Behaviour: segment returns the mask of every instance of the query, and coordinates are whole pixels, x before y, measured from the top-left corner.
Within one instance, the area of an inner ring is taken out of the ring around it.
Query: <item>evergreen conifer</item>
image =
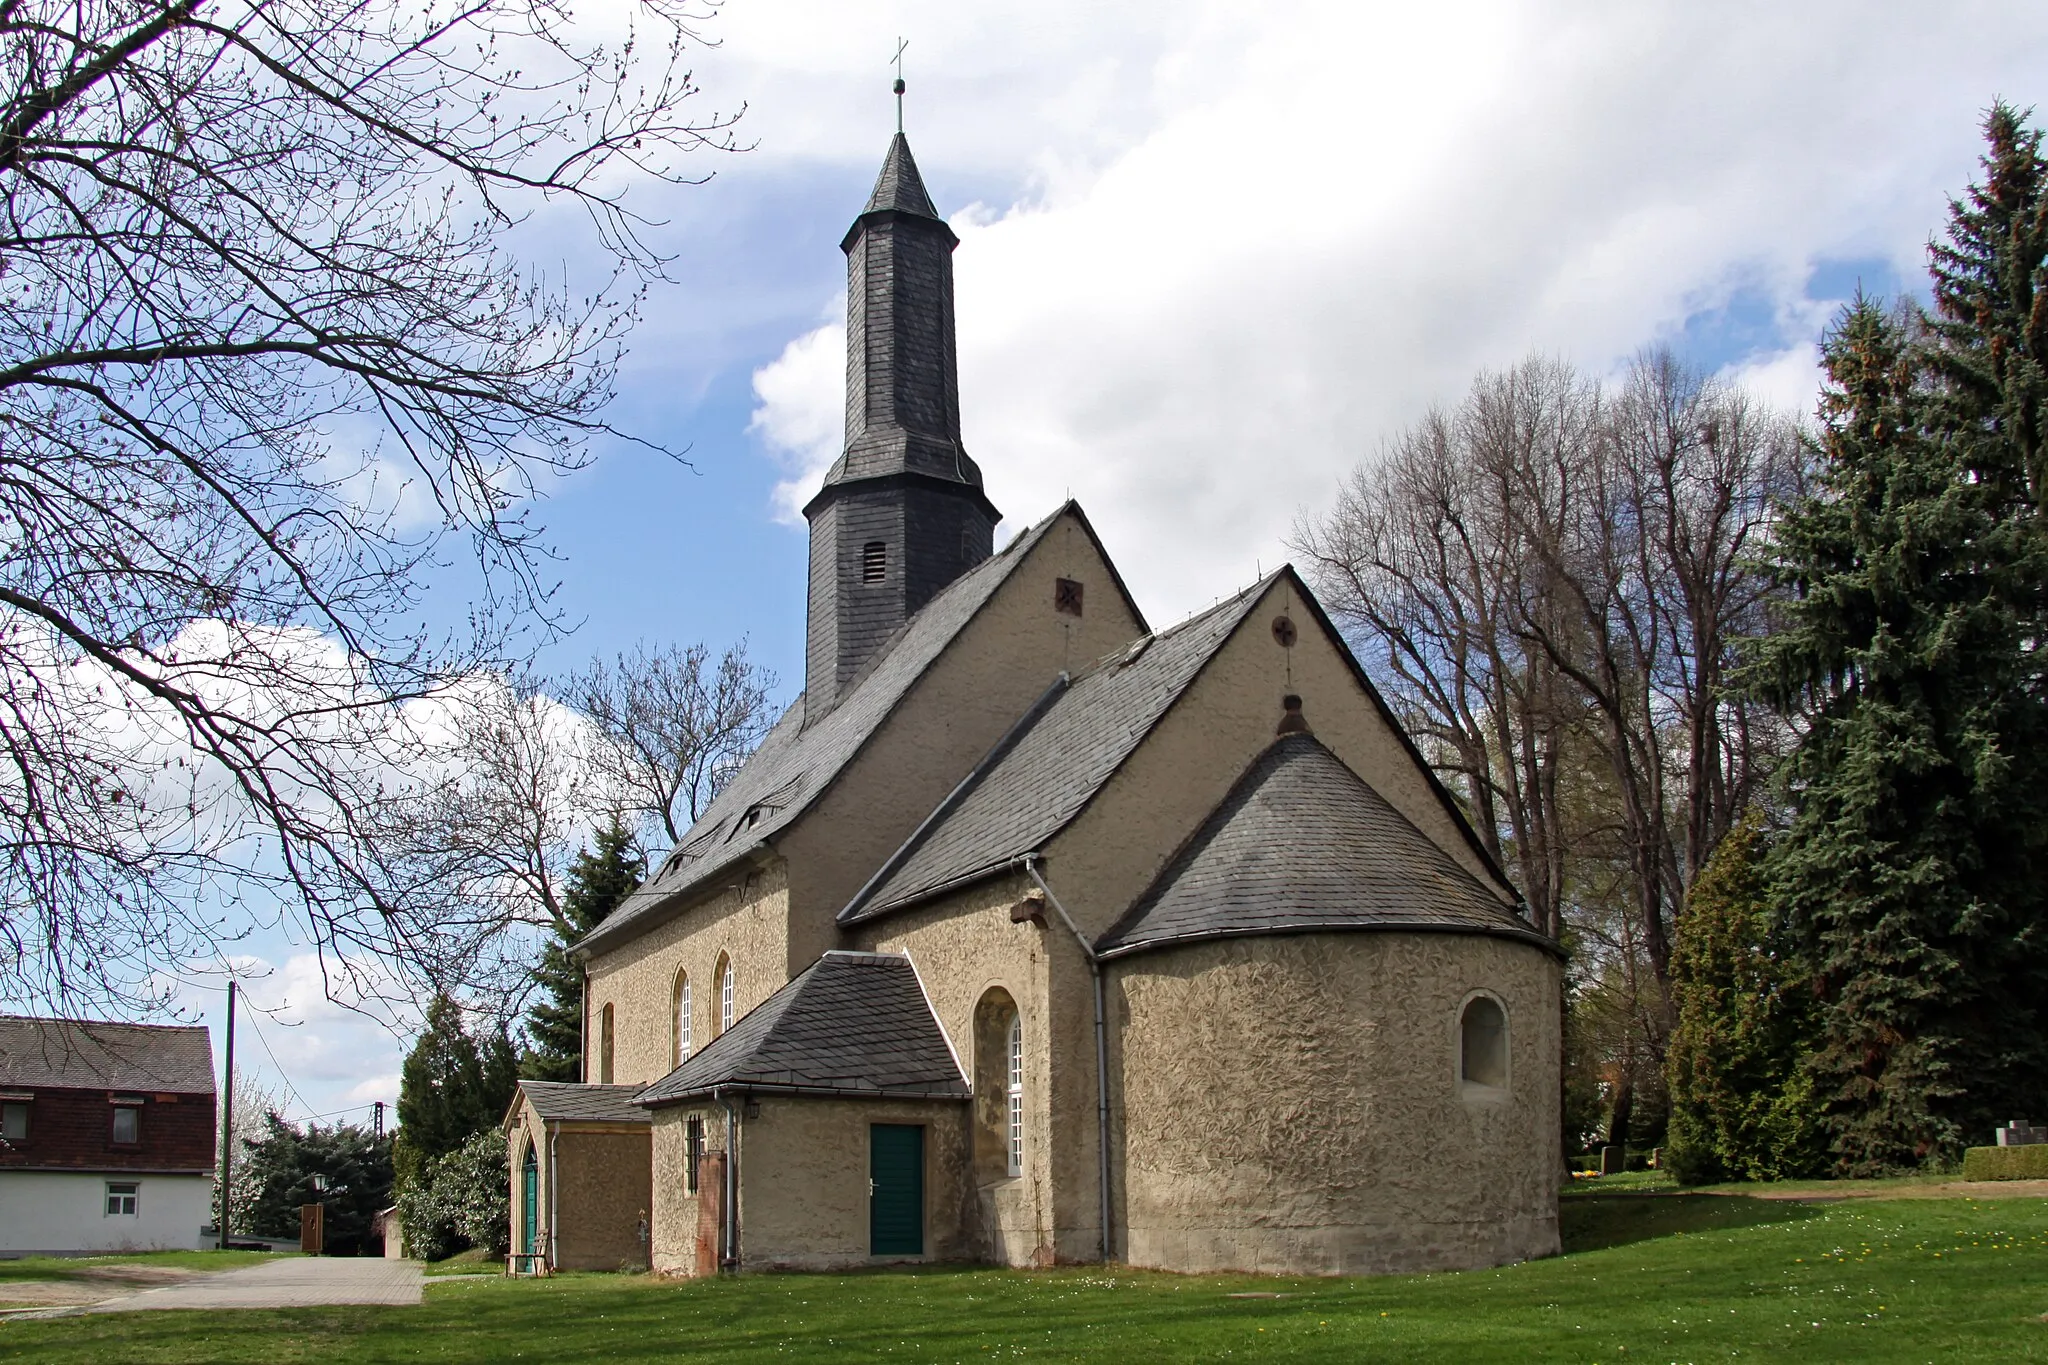
[[[1827,1161],[1825,1137],[1811,1110],[1812,1077],[1803,1068],[1815,1012],[1810,971],[1799,961],[1769,903],[1766,868],[1768,843],[1753,813],[1725,835],[1689,892],[1671,960],[1677,1020],[1665,1062],[1671,1105],[1666,1162],[1683,1184],[1725,1179],[1771,1180],[1821,1174]]]
[[[424,1164],[455,1150],[473,1134],[498,1126],[510,1102],[518,1078],[514,1053],[502,1031],[494,1031],[479,1043],[465,1028],[460,1007],[447,995],[437,995],[428,1008],[422,1032],[403,1063],[397,1111],[400,1126],[394,1161],[401,1186],[414,1178]]]
[[[595,847],[580,851],[567,874],[562,906],[569,925],[568,933],[556,928],[546,944],[534,972],[538,993],[523,1022],[527,1045],[520,1060],[520,1074],[529,1079],[573,1082],[581,1079],[583,980],[581,964],[570,955],[569,948],[607,916],[640,884],[645,866],[633,851],[631,835],[616,819],[597,834]]]

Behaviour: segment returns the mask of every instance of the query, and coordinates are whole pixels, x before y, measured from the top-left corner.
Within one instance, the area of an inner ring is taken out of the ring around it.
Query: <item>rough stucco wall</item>
[[[1075,516],[1067,514],[1047,532],[876,733],[811,812],[777,843],[790,864],[793,917],[788,943],[790,976],[841,942],[833,918],[926,816],[1064,671],[1077,672],[1129,643],[1141,630],[1115,588],[1112,572]],[[1082,582],[1085,613],[1079,618],[1054,610],[1055,581],[1063,576]]]
[[[720,953],[729,953],[735,969],[735,1020],[787,983],[790,890],[786,862],[775,860],[714,897],[589,962],[590,982],[586,1011],[586,1080],[597,1081],[597,1022],[606,1003],[614,1004],[614,1082],[646,1085],[666,1075],[674,1066],[673,992],[678,969],[687,968],[692,986],[693,1048],[699,1051],[715,1037],[719,1000],[715,969]]]
[[[1316,737],[1486,886],[1498,885],[1432,791],[1395,731],[1379,715],[1335,645],[1315,626],[1296,589],[1276,582],[1188,689],[1082,813],[1045,848],[1047,876],[1069,909],[1091,935],[1103,932],[1142,894],[1177,849],[1273,738],[1289,691],[1304,698],[1304,714]],[[1273,618],[1286,612],[1300,632],[1292,650],[1279,646],[1270,630]]]
[[[739,1144],[739,1200],[741,1260],[743,1269],[833,1269],[872,1263],[869,1253],[869,1125],[875,1123],[918,1124],[925,1128],[925,1261],[979,1260],[984,1243],[976,1232],[967,1106],[957,1101],[895,1102],[809,1098],[763,1099],[757,1116],[742,1119]]]
[[[1030,884],[1020,876],[1000,878],[856,929],[864,948],[908,953],[971,1084],[1006,1072],[1007,1058],[977,1058],[973,1011],[989,990],[1001,988],[1016,1002],[1023,1025],[1025,1078],[1023,1175],[976,1182],[979,1242],[975,1257],[1018,1266],[1095,1258],[1098,1246],[1095,1194],[1094,1066],[1087,970],[1076,943],[1058,924],[1011,923],[1010,912]],[[1081,1095],[1084,1109],[1073,1109],[1074,1095]]]
[[[1121,1046],[1115,1141],[1124,1161],[1119,1220],[1129,1263],[1193,1272],[1388,1273],[1474,1268],[1557,1253],[1559,965],[1532,946],[1473,936],[1358,933],[1211,942],[1144,955],[1118,964],[1113,983]],[[1505,1006],[1509,1022],[1510,1074],[1507,1092],[1468,1093],[1458,1078],[1459,1013],[1475,990],[1489,991]]]
[[[563,1269],[613,1270],[647,1263],[647,1252],[638,1238],[638,1222],[650,1214],[650,1136],[647,1129],[619,1131],[563,1125],[558,1134],[555,1175],[559,1184],[557,1263]]]

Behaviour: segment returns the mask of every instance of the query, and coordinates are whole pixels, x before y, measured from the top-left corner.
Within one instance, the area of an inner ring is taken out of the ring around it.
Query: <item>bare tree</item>
[[[433,937],[364,836],[401,704],[511,655],[515,628],[551,621],[530,497],[586,460],[643,284],[663,270],[625,196],[634,181],[681,181],[684,152],[725,144],[727,117],[683,114],[693,88],[681,58],[709,10],[684,0],[640,0],[623,32],[592,34],[557,0],[0,0],[0,956],[0,998],[146,998],[149,967],[217,951],[230,932],[197,898],[274,892],[331,961],[363,953],[399,958]],[[580,206],[597,247],[589,277],[543,279],[508,255],[506,234],[541,204]],[[430,633],[416,609],[421,576],[458,544],[471,565],[472,628]]]
[[[762,740],[773,720],[769,697],[777,682],[772,672],[754,666],[743,641],[728,648],[714,665],[704,644],[650,648],[643,644],[609,662],[599,658],[561,683],[561,696],[588,717],[609,743],[594,747],[593,760],[606,775],[625,812],[651,826],[650,833],[666,847],[673,847]]]

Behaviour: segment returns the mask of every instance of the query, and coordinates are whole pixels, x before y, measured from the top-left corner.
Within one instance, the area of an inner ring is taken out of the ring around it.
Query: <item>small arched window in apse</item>
[[[735,985],[733,964],[729,956],[721,955],[718,971],[719,1007],[719,1026],[718,1031],[721,1035],[732,1027],[735,1015]]]
[[[599,1083],[612,1085],[614,1074],[614,1007],[610,1002],[602,1007],[600,1020],[599,1061]]]
[[[1007,1041],[1007,1089],[1006,1093],[1007,1143],[1007,1174],[1013,1177],[1022,1175],[1023,1151],[1024,1067],[1021,1016],[1013,1013]]]
[[[1461,1080],[1467,1084],[1497,1089],[1506,1087],[1508,1076],[1508,1042],[1506,1018],[1498,1002],[1487,996],[1476,996],[1467,1003],[1461,1021]]]
[[[691,986],[687,971],[678,971],[674,989],[673,1012],[673,1049],[672,1066],[679,1066],[690,1059],[692,1047]]]

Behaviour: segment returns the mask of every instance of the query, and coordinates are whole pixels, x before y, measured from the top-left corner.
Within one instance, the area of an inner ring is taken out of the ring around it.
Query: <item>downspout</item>
[[[1109,1088],[1107,1064],[1105,996],[1101,962],[1091,942],[1068,913],[1036,866],[1037,852],[1025,854],[1018,860],[1077,941],[1090,968],[1093,988],[1094,1032],[1097,1066],[1098,1170],[1101,1259],[1105,1264],[1112,1260],[1111,1191],[1109,1118]]]
[[[558,1178],[557,1146],[559,1134],[559,1120],[549,1120],[547,1124],[548,1210],[547,1241],[546,1245],[548,1270],[552,1274],[558,1267]]]
[[[740,1265],[737,1212],[737,1150],[739,1123],[738,1113],[721,1087],[713,1096],[726,1111],[725,1210],[724,1247],[721,1268],[736,1273]]]

